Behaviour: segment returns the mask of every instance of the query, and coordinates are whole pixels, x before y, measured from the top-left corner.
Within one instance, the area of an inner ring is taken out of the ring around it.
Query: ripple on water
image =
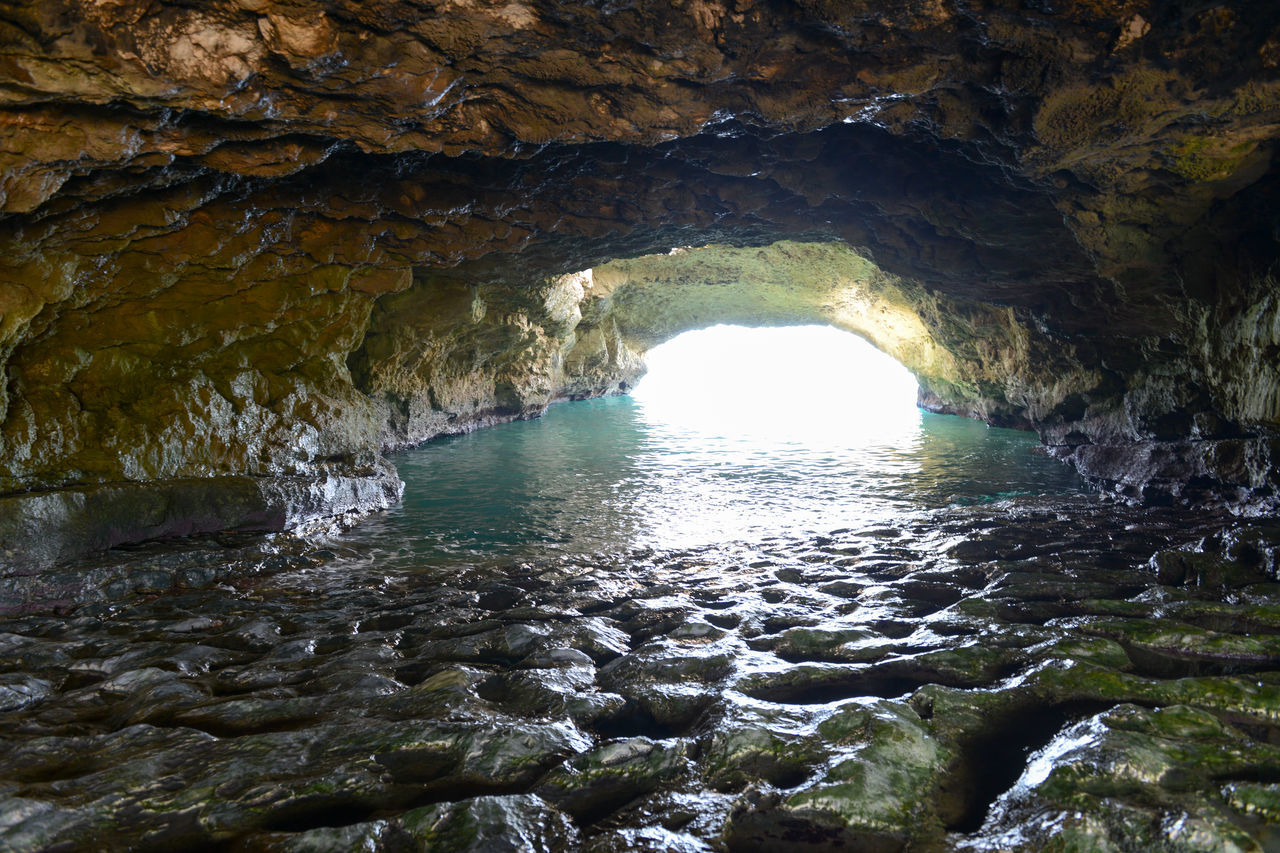
[[[1032,433],[992,428],[968,419],[919,412],[898,421],[892,430],[844,435],[828,429],[813,433],[797,427],[792,434],[714,431],[672,420],[629,397],[616,397],[552,407],[544,417],[440,441],[394,457],[407,486],[404,504],[352,532],[352,539],[383,547],[396,542],[417,560],[465,556],[621,553],[643,546],[667,550],[738,542],[759,543],[771,536],[818,535],[835,529],[902,524],[904,513],[959,504],[991,502],[1013,496],[1080,493],[1084,485],[1070,469],[1036,451],[1037,441]]]

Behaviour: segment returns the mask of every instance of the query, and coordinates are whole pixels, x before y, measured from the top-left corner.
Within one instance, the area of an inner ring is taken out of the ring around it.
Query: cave
[[[670,4],[555,0],[0,0],[0,741],[0,846],[5,849],[452,850],[1267,850],[1280,839],[1280,568],[1280,168],[1280,6],[1259,0],[1202,3],[1143,0],[674,0]],[[643,377],[645,352],[685,331],[716,325],[830,325],[863,337],[917,376],[920,408],[1038,446],[1041,459],[1084,483],[1078,494],[943,506],[765,545],[491,560],[381,576],[395,549],[360,538],[402,510],[402,456],[618,399]]]

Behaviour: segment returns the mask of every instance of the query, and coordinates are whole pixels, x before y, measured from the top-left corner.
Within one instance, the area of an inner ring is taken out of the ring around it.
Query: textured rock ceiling
[[[0,449],[0,494],[55,489],[38,511],[8,499],[28,534],[74,517],[100,484],[150,493],[198,480],[293,482],[296,490],[193,521],[188,511],[131,509],[134,531],[85,534],[96,541],[244,522],[274,525],[306,511],[356,509],[372,500],[359,483],[389,481],[376,450],[539,411],[553,398],[609,392],[635,377],[650,321],[585,287],[580,272],[615,259],[662,254],[606,276],[610,294],[684,280],[658,302],[669,313],[699,302],[672,247],[836,241],[844,247],[770,249],[821,258],[856,250],[868,281],[887,282],[949,360],[946,374],[925,374],[929,405],[1032,427],[1094,478],[1148,500],[1269,500],[1278,482],[1272,431],[1280,417],[1280,306],[1272,273],[1280,231],[1273,155],[1280,118],[1280,8],[1273,3],[1037,2],[515,2],[121,2],[117,0],[0,1]],[[780,263],[802,305],[823,287],[812,273]],[[715,302],[727,317],[759,297],[759,287],[741,281],[742,303]]]

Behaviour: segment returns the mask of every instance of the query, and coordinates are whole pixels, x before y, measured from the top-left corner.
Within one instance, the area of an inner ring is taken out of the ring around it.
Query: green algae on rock
[[[705,550],[518,561],[477,569],[397,563],[348,543],[258,564],[163,594],[122,583],[108,602],[84,602],[68,616],[32,603],[0,632],[0,844],[19,852],[108,841],[119,846],[224,844],[235,850],[323,850],[357,843],[375,849],[534,849],[821,850],[856,843],[873,850],[1120,850],[1133,839],[1150,849],[1265,851],[1278,828],[1272,775],[1280,764],[1280,660],[1271,641],[1280,594],[1274,580],[1254,582],[1226,601],[1215,587],[1173,586],[1147,570],[1154,554],[1219,548],[1251,564],[1276,545],[1274,524],[1108,506],[1080,497],[1040,499],[1037,508],[952,507],[903,519],[890,539],[882,527]],[[832,662],[828,644],[793,644],[798,622],[854,628],[884,654],[871,661]],[[1028,535],[1053,545],[1060,573],[1045,572],[1040,553],[1011,557],[1002,543]],[[149,563],[175,571],[200,562],[151,545]]]
[[[1280,6],[1263,2],[921,2],[705,0],[660,4],[525,2],[12,0],[0,8],[0,580],[7,620],[0,638],[0,844],[16,851],[93,846],[258,849],[780,849],[1265,850],[1277,846],[1277,537],[1274,523],[1081,504],[942,511],[879,529],[714,553],[713,566],[677,553],[626,554],[626,562],[527,561],[490,572],[399,573],[385,553],[324,552],[294,540],[247,546],[226,530],[307,530],[394,504],[401,486],[380,452],[543,412],[549,402],[623,392],[642,374],[644,351],[677,331],[718,322],[827,322],[863,335],[920,376],[924,407],[1027,428],[1094,482],[1132,501],[1272,512],[1280,494],[1280,180]],[[65,566],[84,551],[188,533],[195,556],[152,549]],[[716,585],[720,610],[689,589]]]

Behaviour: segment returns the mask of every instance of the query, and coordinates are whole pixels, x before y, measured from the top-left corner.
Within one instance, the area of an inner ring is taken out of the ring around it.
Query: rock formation
[[[1280,9],[1271,3],[1035,2],[684,0],[667,4],[374,0],[214,0],[199,4],[106,0],[8,0],[0,8],[0,491],[0,559],[35,566],[90,547],[165,533],[236,526],[277,527],[387,504],[399,486],[378,451],[537,412],[556,398],[615,392],[637,376],[644,348],[684,328],[724,320],[826,320],[861,332],[919,372],[928,406],[1031,428],[1090,477],[1136,499],[1267,506],[1280,482],[1280,289],[1272,276],[1280,233],[1273,154],[1280,118]],[[873,322],[869,305],[893,315]]]

